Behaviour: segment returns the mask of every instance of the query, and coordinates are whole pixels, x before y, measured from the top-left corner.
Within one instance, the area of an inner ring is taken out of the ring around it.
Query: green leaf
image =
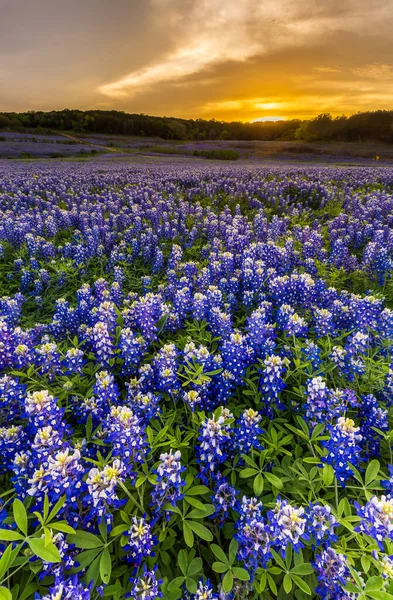
[[[86,549],[90,549],[102,547],[104,545],[102,539],[95,535],[91,533],[83,531],[77,530],[75,534],[69,536],[68,539],[70,543],[74,544],[77,548]]]
[[[292,545],[290,544],[288,544],[286,549],[285,562],[287,569],[290,569],[292,562]]]
[[[304,463],[311,464],[320,464],[320,459],[316,457],[305,457],[302,459]]]
[[[33,553],[40,558],[46,562],[54,563],[61,562],[61,558],[58,550],[55,545],[51,543],[45,546],[45,540],[42,538],[29,538],[27,541]]]
[[[164,505],[163,508],[166,511],[173,512],[178,514],[181,515],[181,513],[180,509],[176,506],[172,505],[168,503]]]
[[[0,587],[0,600],[12,600],[12,595],[9,589],[8,589],[4,587]]]
[[[209,504],[210,505],[205,505],[204,509],[202,510],[198,509],[194,509],[187,515],[187,519],[202,519],[214,514],[215,510],[214,506]]]
[[[187,521],[183,521],[183,531],[184,539],[188,547],[192,547],[194,543],[194,536],[192,531]]]
[[[57,502],[54,507],[49,514],[48,519],[49,522],[53,520],[63,506],[65,502],[66,498],[65,496],[62,496]]]
[[[322,472],[322,477],[324,486],[329,486],[333,483],[334,477],[334,471],[332,466],[328,464],[324,464]]]
[[[187,552],[183,549],[179,551],[178,558],[178,564],[183,575],[186,576],[187,570],[187,565],[188,563]]]
[[[195,534],[196,534],[203,539],[207,541],[211,541],[213,538],[213,536],[211,532],[208,528],[201,524],[197,522],[193,521],[188,521],[189,526]]]
[[[310,563],[302,563],[304,564],[299,564],[292,568],[290,572],[292,573],[290,574],[301,575],[307,575],[311,574],[315,571]]]
[[[112,567],[112,562],[110,553],[107,546],[101,554],[100,563],[100,575],[103,583],[107,584],[110,579]]]
[[[275,582],[273,578],[270,574],[267,574],[267,578],[269,586],[275,596],[277,596],[277,587]]]
[[[14,519],[18,527],[26,537],[28,530],[28,526],[27,513],[23,503],[17,497],[13,503],[13,511]]]
[[[85,568],[92,564],[92,563],[97,556],[101,551],[100,548],[95,548],[97,549],[93,549],[84,551],[77,555],[77,561],[79,564],[81,568]]]
[[[286,567],[283,560],[282,559],[278,553],[274,550],[272,550],[272,555],[280,567],[285,571],[286,571]]]
[[[0,559],[0,577],[1,579],[8,569],[11,562],[12,546],[13,545],[9,544],[4,551]]]
[[[187,577],[185,581],[186,587],[188,591],[192,594],[195,594],[197,591],[197,584],[195,580],[190,577]]]
[[[235,562],[238,549],[238,543],[236,539],[232,539],[229,546],[229,562],[231,565]]]
[[[213,571],[214,571],[217,573],[224,573],[230,569],[230,565],[226,564],[222,562],[213,562],[212,567]]]
[[[98,527],[99,529],[100,534],[104,541],[107,542],[108,532],[107,525],[105,519],[102,519],[100,522]]]
[[[374,576],[367,580],[365,588],[366,591],[373,590],[380,591],[383,587],[384,581],[382,577],[380,576]]]
[[[367,595],[375,600],[393,600],[393,595],[383,591],[378,591],[370,590],[372,591],[367,591]]]
[[[240,473],[240,478],[249,478],[254,476],[259,472],[257,469],[251,468],[245,468],[247,469],[243,469]]]
[[[229,566],[228,558],[222,548],[216,544],[212,544],[211,543],[210,548],[215,556],[221,561],[228,565]]]
[[[198,485],[191,488],[186,491],[186,495],[189,496],[204,495],[210,492],[209,488],[206,486],[202,485]]]
[[[266,478],[272,485],[278,489],[282,489],[283,485],[283,482],[275,475],[269,472],[265,472],[264,474]]]
[[[294,582],[297,586],[299,588],[305,593],[309,595],[313,594],[312,593],[310,588],[307,584],[302,578],[297,575],[295,575],[291,572],[290,576]]]
[[[258,473],[254,480],[253,485],[254,494],[259,497],[262,493],[263,489],[263,483],[264,485],[262,474],[260,473]]]
[[[101,557],[102,556],[98,555],[89,566],[88,570],[86,574],[86,580],[89,584],[92,581],[97,581],[100,573],[100,563]]]
[[[184,577],[177,577],[170,582],[167,587],[168,591],[175,591],[175,590],[180,588],[184,581]]]
[[[240,580],[243,581],[248,581],[250,578],[250,576],[248,572],[243,568],[237,567],[233,567],[232,572],[234,576],[235,577]]]
[[[205,506],[201,501],[193,497],[191,497],[185,496],[185,500],[189,505],[193,506],[193,507],[203,511]]]
[[[32,583],[27,586],[28,587],[23,588],[23,593],[22,591],[19,597],[18,595],[18,600],[25,600],[34,594],[37,590],[38,589],[37,584],[33,583]]]
[[[379,471],[380,469],[380,465],[379,461],[375,459],[370,462],[367,467],[365,477],[365,482],[366,486],[368,485],[375,480],[378,476]]]
[[[283,580],[283,586],[286,593],[288,594],[291,592],[292,588],[292,580],[290,576],[286,573]]]
[[[47,526],[48,528],[58,531],[69,534],[75,534],[75,530],[71,527],[64,521],[58,521],[60,522],[48,523]]]
[[[202,570],[202,559],[198,557],[193,559],[188,567],[187,572],[187,576],[191,576],[194,575]]]
[[[13,541],[24,540],[23,536],[15,531],[12,530],[0,529],[0,540],[5,541]]]
[[[232,571],[227,571],[227,573],[225,575],[222,583],[223,589],[225,593],[229,593],[232,589],[233,585],[233,576],[231,572]]]

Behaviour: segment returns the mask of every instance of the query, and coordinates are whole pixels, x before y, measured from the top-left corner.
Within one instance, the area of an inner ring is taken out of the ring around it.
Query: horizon
[[[144,3],[123,0],[95,2],[88,0],[81,6],[74,0],[57,7],[49,0],[31,0],[27,6],[23,0],[0,0],[2,19],[0,26],[0,49],[4,61],[0,69],[0,112],[21,112],[32,110],[61,110],[64,105],[78,105],[80,110],[113,110],[190,119],[197,118],[249,122],[313,118],[321,113],[330,112],[333,117],[383,109],[393,105],[393,69],[391,31],[393,24],[393,3],[376,0],[372,8],[363,0],[329,0],[321,5],[314,0],[308,0],[300,5],[292,0],[268,0],[262,4],[256,0],[227,0],[225,7],[220,0],[149,0]]]
[[[214,117],[185,117],[177,115],[166,114],[158,115],[160,114],[135,113],[113,108],[104,109],[86,108],[87,109],[63,107],[64,108],[54,108],[46,110],[40,109],[30,109],[27,111],[6,111],[0,110],[0,114],[13,114],[18,115],[31,113],[44,114],[49,114],[53,112],[75,111],[78,112],[109,112],[114,111],[126,115],[138,115],[155,119],[157,118],[181,120],[185,121],[192,120],[198,120],[207,121],[212,120],[222,124],[239,123],[246,125],[251,125],[261,123],[273,123],[284,122],[293,120],[306,122],[310,121],[319,116],[325,115],[329,116],[333,119],[340,118],[348,119],[358,114],[375,113],[382,112],[393,113],[393,108],[387,107],[375,110],[371,109],[366,111],[359,111],[347,114],[334,115],[331,111],[327,111],[308,118],[267,116],[251,120],[234,119],[231,121]]]

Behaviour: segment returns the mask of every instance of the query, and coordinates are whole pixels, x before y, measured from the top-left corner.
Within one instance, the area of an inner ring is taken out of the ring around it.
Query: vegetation
[[[45,112],[39,111],[31,111],[23,113],[0,113],[0,128],[20,131],[33,129],[44,132],[49,130],[70,131],[142,136],[157,136],[164,139],[185,140],[297,140],[314,141],[318,140],[355,141],[364,141],[371,140],[393,143],[393,110],[359,113],[349,117],[343,116],[334,118],[329,114],[322,114],[311,120],[302,120],[297,119],[269,122],[258,122],[248,123],[198,119],[183,119],[168,117],[156,117],[143,114],[130,114],[118,111],[107,111],[93,110],[85,111],[65,109],[65,110]]]
[[[81,164],[2,163],[0,175],[0,600],[283,600],[393,600],[393,168],[257,168],[201,164],[171,167],[122,165],[101,161]]]

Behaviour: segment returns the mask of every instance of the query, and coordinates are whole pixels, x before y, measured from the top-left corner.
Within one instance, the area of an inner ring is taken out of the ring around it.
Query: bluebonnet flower
[[[14,342],[15,342],[13,354],[13,360],[15,367],[21,370],[27,367],[34,362],[34,351],[32,347],[32,342],[28,338],[23,340],[17,339],[20,337],[16,335],[16,330],[14,330]]]
[[[236,531],[235,538],[239,544],[237,558],[243,562],[251,577],[253,579],[256,570],[261,567],[265,569],[267,562],[271,559],[272,529],[262,514],[262,503],[255,498],[248,499],[243,497],[240,509],[240,517],[236,524]]]
[[[361,448],[358,443],[363,439],[359,432],[360,428],[355,426],[353,419],[343,417],[339,417],[335,425],[329,425],[328,428],[330,435],[330,439],[322,444],[328,451],[328,455],[322,458],[322,462],[332,465],[337,479],[343,487],[348,479],[353,473],[348,464],[349,463],[355,466],[359,463]]]
[[[307,323],[304,318],[296,313],[289,315],[289,316],[285,325],[284,329],[286,334],[290,336],[302,337],[306,336],[308,331],[308,327]]]
[[[319,584],[316,591],[323,600],[349,600],[349,596],[343,589],[348,583],[350,573],[345,556],[336,552],[333,548],[327,548],[320,554],[316,555],[313,565],[316,571]]]
[[[201,475],[203,479],[207,477],[215,471],[218,465],[222,463],[226,460],[230,433],[229,432],[229,424],[227,420],[232,418],[232,414],[222,409],[217,409],[216,413],[202,423],[199,432],[198,440],[199,444],[196,450],[201,471]]]
[[[54,585],[50,587],[48,595],[40,596],[37,592],[35,595],[35,600],[89,600],[91,597],[91,589],[92,585],[87,586],[87,587],[80,583],[77,575],[64,579],[61,577],[56,578]]]
[[[306,507],[305,513],[307,520],[306,530],[308,535],[314,539],[317,546],[323,545],[325,546],[337,541],[338,537],[334,532],[334,528],[339,526],[339,524],[332,513],[330,505],[322,505],[315,503]]]
[[[126,328],[121,331],[119,345],[121,353],[121,357],[124,361],[122,371],[126,375],[134,374],[138,367],[147,348],[147,345],[143,337],[134,334],[130,328]]]
[[[273,351],[275,343],[274,341],[276,335],[274,327],[269,321],[270,314],[270,303],[266,303],[251,313],[251,314],[247,319],[246,325],[247,329],[247,340],[257,356],[262,356]]]
[[[200,320],[204,320],[207,315],[209,307],[208,300],[205,294],[200,292],[196,292],[193,297],[192,310],[192,315],[194,319]]]
[[[376,457],[380,455],[380,449],[381,435],[373,429],[376,428],[382,431],[388,431],[388,411],[379,407],[378,402],[375,396],[371,394],[361,398],[358,415],[360,420],[360,433],[362,436],[362,444],[368,457]]]
[[[41,580],[46,577],[51,576],[57,578],[64,577],[65,572],[76,566],[75,556],[77,552],[74,545],[68,543],[64,534],[60,532],[53,533],[51,530],[51,541],[58,549],[61,559],[61,563],[54,563],[43,561],[42,566],[42,570],[39,574],[39,579]]]
[[[112,339],[107,324],[102,322],[97,322],[91,330],[88,330],[88,335],[93,351],[97,358],[97,361],[104,367],[108,365],[110,360],[114,354],[114,348]]]
[[[117,495],[117,486],[125,480],[127,470],[125,465],[119,459],[115,459],[111,464],[108,464],[102,469],[94,467],[89,471],[86,483],[89,495],[86,499],[90,509],[87,519],[89,521],[96,516],[101,521],[103,517],[108,524],[112,523],[113,515],[108,508],[113,507],[118,508],[125,502],[120,500]]]
[[[128,384],[127,402],[130,407],[136,416],[140,419],[143,424],[148,424],[151,419],[157,417],[161,411],[160,404],[160,396],[156,395],[151,392],[135,392],[131,384]]]
[[[389,496],[393,494],[393,465],[388,465],[389,477],[388,479],[382,480],[381,479],[381,484],[387,491]]]
[[[153,364],[155,372],[156,385],[158,390],[172,394],[176,394],[179,390],[179,382],[177,377],[178,365],[178,352],[174,344],[166,344],[159,352],[154,359]]]
[[[145,564],[142,573],[139,575],[130,579],[131,585],[131,592],[125,594],[125,597],[134,600],[154,600],[158,598],[163,598],[163,595],[159,589],[159,587],[163,580],[157,580],[156,575],[157,565],[150,571]]]
[[[77,348],[72,348],[67,351],[64,361],[64,365],[66,369],[66,374],[82,374],[83,367],[86,361],[84,359],[84,352]]]
[[[157,541],[156,537],[151,532],[151,527],[144,517],[138,519],[138,518],[134,516],[130,527],[124,534],[127,540],[122,549],[127,553],[128,559],[134,566],[138,567],[147,556],[155,556],[151,549],[156,545]]]
[[[157,476],[156,482],[152,494],[152,504],[156,517],[156,521],[159,517],[160,511],[162,506],[167,503],[174,505],[184,497],[181,489],[185,484],[182,478],[182,474],[185,470],[180,461],[181,457],[180,450],[172,454],[172,450],[168,453],[164,453],[160,455],[160,462],[157,467],[153,471]]]
[[[63,508],[63,510],[69,509],[77,507],[78,498],[84,488],[83,477],[85,470],[81,463],[81,456],[79,450],[68,447],[64,449],[55,447],[53,454],[48,456],[38,463],[35,469],[28,480],[29,487],[26,492],[31,496],[34,496],[38,505],[42,507],[45,493],[54,504],[61,496],[65,495],[67,499],[67,503]]]
[[[354,529],[368,535],[376,541],[382,551],[384,547],[384,539],[393,540],[393,498],[382,495],[380,498],[374,496],[362,507],[356,502],[354,503],[358,514],[361,518],[361,523]]]
[[[136,463],[142,463],[147,452],[147,444],[145,431],[139,419],[128,406],[112,406],[106,421],[103,426],[106,441],[111,443],[112,451],[113,456],[121,459],[123,463],[127,468],[128,477],[132,476],[132,470]]]
[[[82,413],[86,416],[90,413],[93,417],[93,422],[98,423],[99,419],[103,418],[108,414],[110,406],[118,404],[119,392],[118,387],[114,380],[114,377],[107,371],[101,371],[96,374],[96,381],[93,387],[93,397],[84,399],[81,408]]]
[[[0,471],[1,473],[5,472],[11,468],[14,458],[18,452],[22,451],[24,447],[26,439],[26,435],[22,426],[18,425],[11,425],[8,427],[0,427],[0,442],[1,460]]]
[[[393,577],[393,556],[383,555],[379,560],[379,569],[380,567],[382,577],[386,579],[391,580]]]
[[[221,352],[225,370],[226,369],[233,375],[237,384],[240,383],[245,372],[246,367],[250,364],[251,352],[250,353],[251,348],[247,344],[246,337],[238,332],[230,334],[229,338],[223,341]]]
[[[280,409],[284,409],[285,407],[279,400],[280,393],[285,387],[285,383],[283,379],[283,375],[286,371],[285,364],[285,360],[276,355],[266,356],[264,360],[264,368],[261,372],[259,387],[264,405],[263,410],[270,418],[273,414],[273,406],[275,405]]]
[[[117,322],[117,318],[116,307],[114,303],[108,300],[107,300],[100,303],[98,307],[93,307],[90,315],[92,323],[104,323],[109,333],[113,334],[116,328]]]
[[[306,522],[305,512],[303,507],[298,508],[291,505],[285,500],[278,498],[275,506],[273,510],[268,512],[269,521],[273,533],[274,543],[278,548],[283,556],[289,543],[295,551],[299,551],[303,546],[301,538],[307,539],[306,530]]]
[[[3,425],[7,424],[20,417],[24,407],[24,400],[26,392],[26,385],[19,383],[18,379],[14,378],[9,375],[5,375],[0,378],[0,420]]]
[[[30,421],[37,429],[44,425],[51,425],[55,428],[57,428],[63,417],[64,411],[57,404],[57,399],[50,394],[48,390],[44,390],[28,393],[25,400],[25,412]]]
[[[228,515],[229,509],[235,507],[237,503],[236,497],[238,493],[236,489],[229,485],[228,481],[223,477],[218,477],[214,484],[214,490],[215,494],[211,497],[212,503],[215,508],[215,512],[211,518],[217,518],[220,524],[223,525]]]
[[[236,425],[231,432],[231,442],[233,445],[232,452],[235,451],[240,454],[249,454],[252,449],[261,449],[262,446],[258,438],[263,434],[263,430],[259,425],[262,419],[261,415],[257,412],[250,408],[244,411],[240,418],[236,421]]]
[[[204,582],[199,580],[196,593],[193,596],[193,600],[214,600],[219,598],[218,594],[215,593],[212,585],[209,579]]]
[[[315,307],[314,311],[314,315],[315,321],[314,325],[316,336],[319,338],[328,335],[334,335],[334,329],[333,316],[332,312],[324,308],[320,309]]]
[[[41,345],[37,347],[35,351],[37,356],[37,366],[39,367],[42,374],[49,374],[49,379],[53,379],[55,375],[59,375],[62,371],[61,366],[61,357],[59,353],[57,347],[57,343],[47,341]]]

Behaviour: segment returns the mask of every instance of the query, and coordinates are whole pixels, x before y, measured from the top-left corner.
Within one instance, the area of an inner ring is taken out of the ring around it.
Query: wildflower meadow
[[[393,352],[393,169],[389,167],[248,166],[180,162],[174,165],[96,162],[4,163],[0,172],[0,600],[70,600],[107,599],[230,600],[263,599],[393,600]]]

